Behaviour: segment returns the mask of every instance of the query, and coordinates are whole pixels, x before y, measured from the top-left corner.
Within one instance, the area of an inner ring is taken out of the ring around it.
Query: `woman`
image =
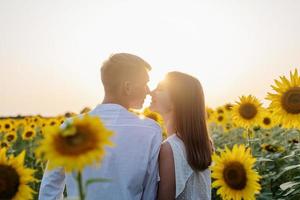
[[[161,147],[159,159],[160,167],[159,166],[160,178],[158,196],[158,200],[177,200],[181,199],[190,200],[205,200],[211,198],[211,180],[209,167],[211,163],[212,145],[208,133],[206,125],[206,115],[203,90],[199,81],[195,78],[186,74],[178,72],[171,72],[166,75],[164,80],[160,82],[156,89],[151,92],[152,100],[150,109],[161,114],[164,120],[166,126],[168,137],[163,143]]]

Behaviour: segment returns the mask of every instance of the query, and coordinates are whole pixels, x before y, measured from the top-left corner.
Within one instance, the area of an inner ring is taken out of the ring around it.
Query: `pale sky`
[[[176,70],[188,73],[197,77],[203,85],[207,105],[213,107],[238,100],[238,96],[251,94],[256,96],[265,103],[266,93],[271,91],[270,84],[281,75],[288,75],[290,70],[300,67],[300,0],[238,0],[234,1],[218,0],[196,1],[186,0],[179,1],[171,0],[154,0],[148,1],[134,0],[0,0],[0,115],[34,114],[51,115],[63,114],[67,111],[79,112],[83,107],[88,106],[92,108],[102,101],[103,93],[99,70],[102,62],[112,53],[127,52],[139,55],[152,65],[151,80],[151,89],[161,80],[166,72]],[[150,102],[148,97],[145,107]]]

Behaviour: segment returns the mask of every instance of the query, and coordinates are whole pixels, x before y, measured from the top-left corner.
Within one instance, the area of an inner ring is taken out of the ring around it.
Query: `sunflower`
[[[14,140],[15,142],[17,138],[17,134],[16,131],[12,131],[5,134],[5,140],[10,143],[14,142]]]
[[[10,199],[14,200],[33,199],[33,195],[34,191],[27,185],[31,182],[36,181],[33,176],[35,170],[24,167],[25,150],[16,157],[10,156],[12,157],[7,158],[6,153],[6,148],[0,149],[0,199]]]
[[[270,129],[274,127],[276,125],[277,125],[274,121],[272,115],[272,113],[267,109],[263,109],[262,116],[259,123],[259,126],[265,129]]]
[[[6,141],[0,141],[0,149],[3,148],[7,148],[7,150],[10,146],[10,144]]]
[[[39,116],[36,116],[32,117],[31,121],[36,124],[38,124],[40,120],[40,117]]]
[[[224,124],[223,127],[224,133],[228,133],[234,128],[232,123],[228,122]]]
[[[53,118],[49,120],[47,126],[53,126],[51,127],[60,126],[60,122],[55,118]]]
[[[5,119],[7,120],[3,120],[2,124],[3,128],[2,126],[2,131],[8,133],[6,132],[10,132],[14,127],[14,126],[11,120]]]
[[[20,119],[16,120],[16,127],[19,128],[24,128],[25,127],[27,123],[25,119]]]
[[[261,149],[265,151],[273,153],[280,152],[284,152],[285,150],[286,149],[282,146],[275,145],[269,144],[265,144],[265,143],[261,145]]]
[[[4,125],[3,120],[0,119],[0,133],[4,132]]]
[[[163,118],[162,117],[159,113],[151,111],[149,108],[145,108],[142,114],[142,118],[145,117],[149,118],[155,121],[159,124],[163,131],[162,132],[163,138],[167,138],[167,134],[166,130],[164,126]]]
[[[230,103],[226,103],[224,106],[225,111],[230,112],[232,111],[234,105]]]
[[[299,143],[299,140],[294,138],[295,139],[288,140],[288,143],[297,144]]]
[[[25,128],[22,134],[22,139],[25,140],[31,140],[36,136],[36,132],[35,129],[31,128],[32,127],[28,128],[27,126],[26,130]]]
[[[142,115],[146,117],[154,120],[155,121],[161,126],[163,125],[163,120],[161,116],[157,113],[152,111],[148,108],[145,108],[142,114]]]
[[[275,85],[270,86],[277,92],[273,94],[268,92],[266,99],[271,101],[270,107],[273,111],[273,115],[277,122],[281,123],[283,127],[288,128],[300,128],[300,124],[299,120],[300,116],[300,77],[296,68],[293,74],[290,70],[290,81],[284,76],[280,77],[280,81],[275,79]]]
[[[61,166],[65,167],[66,172],[77,171],[81,171],[84,167],[88,165],[95,164],[101,161],[104,156],[105,152],[105,145],[113,146],[112,142],[109,139],[113,132],[105,128],[103,124],[99,118],[87,115],[81,117],[74,118],[72,122],[66,122],[61,128],[57,127],[50,127],[46,129],[46,134],[44,134],[45,138],[41,142],[40,146],[36,149],[36,154],[39,158],[43,158],[49,160],[49,169],[52,169]]]
[[[232,118],[235,123],[244,128],[250,128],[250,127],[258,124],[261,117],[262,108],[261,104],[257,98],[251,95],[247,96],[243,96],[239,98],[240,100],[235,106],[234,104]]]
[[[47,119],[44,119],[40,120],[40,125],[39,123],[40,128],[45,128],[47,126],[48,122],[48,120]]]
[[[255,165],[256,159],[251,155],[249,147],[246,149],[244,145],[234,145],[234,146],[231,152],[226,146],[225,150],[221,151],[220,155],[214,153],[213,158],[213,165],[211,166],[213,182],[211,187],[218,188],[217,194],[221,195],[222,199],[228,200],[232,199],[237,200],[247,199],[248,200],[255,200],[255,194],[259,193],[261,189],[260,185],[258,182],[261,177],[259,175],[253,168],[254,163]]]
[[[211,108],[207,107],[206,110],[207,118],[207,122],[209,122],[209,123],[213,121],[214,119],[214,110]]]
[[[57,118],[57,120],[60,125],[64,123],[65,119],[65,117],[63,116],[61,116]]]
[[[223,126],[223,128],[228,121],[227,116],[228,115],[222,114],[216,114],[215,117],[215,122],[219,125]]]

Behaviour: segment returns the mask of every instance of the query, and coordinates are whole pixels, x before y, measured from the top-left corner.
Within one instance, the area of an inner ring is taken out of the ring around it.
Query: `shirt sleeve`
[[[150,159],[148,163],[148,167],[144,182],[144,188],[143,193],[142,200],[156,200],[157,198],[157,193],[159,177],[159,172],[158,157],[161,144],[162,140],[162,133],[161,129],[158,129],[155,134],[152,145],[152,149]]]
[[[44,174],[42,180],[39,193],[39,200],[59,200],[63,199],[63,194],[65,186],[65,172],[63,168],[61,167],[55,169],[50,171],[46,169]]]

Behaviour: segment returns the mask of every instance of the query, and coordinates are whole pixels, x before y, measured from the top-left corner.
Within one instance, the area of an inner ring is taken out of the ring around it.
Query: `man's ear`
[[[129,96],[130,94],[131,96],[132,90],[132,86],[130,82],[129,81],[125,81],[123,84],[123,87],[125,95]]]

